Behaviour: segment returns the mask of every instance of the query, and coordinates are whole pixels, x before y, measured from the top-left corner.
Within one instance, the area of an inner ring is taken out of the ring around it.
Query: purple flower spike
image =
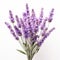
[[[10,17],[9,17],[12,23],[14,23],[14,20],[13,15],[11,10],[9,10]]]
[[[41,27],[41,30],[43,30],[46,24],[47,18],[45,18],[43,23]]]
[[[28,4],[26,4],[26,9],[27,13],[26,11],[27,15],[30,15],[29,10]]]
[[[38,42],[38,46],[41,46],[42,44],[45,40],[55,28],[51,28],[53,29],[49,30],[49,32],[44,35],[40,42]]]
[[[36,19],[35,13],[33,8],[32,11],[32,16],[31,17],[33,21],[35,17]]]
[[[43,12],[44,8],[41,8],[41,10],[39,18],[39,26],[42,22],[43,18]]]
[[[51,22],[53,19],[53,15],[54,9],[52,9],[49,16],[48,21],[49,22]]]
[[[16,17],[17,24],[20,29],[21,27],[20,20],[18,16],[16,14],[15,18]]]
[[[40,17],[43,18],[43,9],[45,8],[41,8],[41,12]]]
[[[16,40],[20,40],[19,39],[16,35],[14,31],[10,25],[6,22],[5,23],[9,29],[11,33],[15,38]]]
[[[41,8],[40,18],[40,22],[42,22],[43,18],[43,9],[45,8]]]

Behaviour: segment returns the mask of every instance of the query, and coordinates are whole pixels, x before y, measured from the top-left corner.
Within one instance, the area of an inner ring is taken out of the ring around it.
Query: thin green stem
[[[32,60],[32,51],[30,49],[29,52],[27,56],[28,60]]]

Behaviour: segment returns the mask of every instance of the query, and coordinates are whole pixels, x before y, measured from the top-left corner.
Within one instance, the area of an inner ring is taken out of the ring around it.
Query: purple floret
[[[20,36],[22,35],[21,31],[16,27],[18,26],[14,26],[14,28],[16,32],[17,35]]]

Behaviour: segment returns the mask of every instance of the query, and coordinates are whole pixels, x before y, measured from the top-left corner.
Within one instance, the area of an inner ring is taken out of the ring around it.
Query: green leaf
[[[25,51],[19,50],[18,49],[16,50],[23,54],[27,54],[24,52]]]

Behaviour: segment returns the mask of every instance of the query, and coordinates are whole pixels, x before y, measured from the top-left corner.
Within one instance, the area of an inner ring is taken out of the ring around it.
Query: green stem
[[[27,57],[29,59],[27,60],[32,60],[32,57],[31,50]]]
[[[28,60],[32,60],[33,56],[32,58],[32,50],[30,49],[28,49],[27,56]]]
[[[29,56],[28,55],[28,60],[32,60],[33,59]]]

